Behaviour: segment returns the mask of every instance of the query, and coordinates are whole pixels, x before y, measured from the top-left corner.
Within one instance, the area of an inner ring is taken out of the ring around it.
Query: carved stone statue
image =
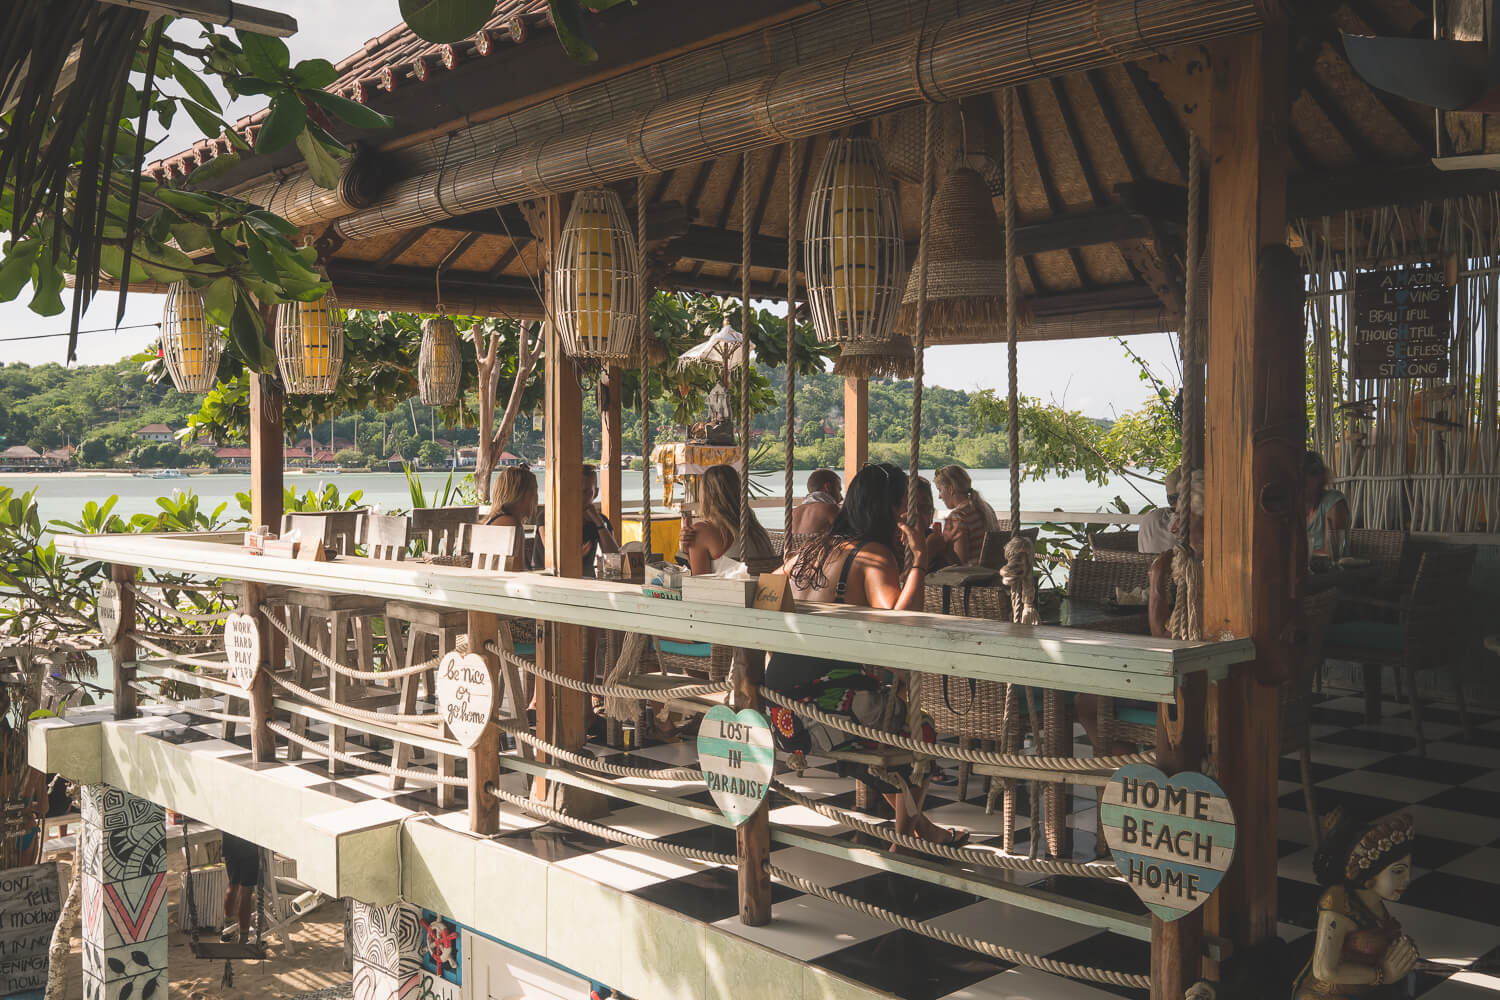
[[[733,420],[728,392],[722,383],[716,383],[707,396],[707,411],[705,425],[705,443],[712,445],[731,445],[735,444]]]

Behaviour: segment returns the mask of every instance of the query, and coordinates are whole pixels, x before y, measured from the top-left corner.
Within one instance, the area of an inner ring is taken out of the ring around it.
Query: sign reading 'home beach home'
[[[1232,860],[1237,831],[1230,803],[1222,789],[1210,778],[1195,772],[1184,772],[1168,778],[1159,770],[1147,764],[1132,764],[1118,769],[1105,788],[1101,807],[1105,838],[1122,876],[1152,912],[1163,920],[1174,921],[1202,905],[1221,881]]]
[[[700,763],[708,789],[721,812],[737,826],[749,820],[768,793],[775,762],[772,731],[769,722],[761,713],[748,709],[736,713],[725,705],[715,705],[706,714],[700,726],[697,742]]]
[[[1407,268],[1359,274],[1355,290],[1351,362],[1352,376],[1358,379],[1446,378],[1448,374],[1454,292],[1438,270],[1427,268]]]

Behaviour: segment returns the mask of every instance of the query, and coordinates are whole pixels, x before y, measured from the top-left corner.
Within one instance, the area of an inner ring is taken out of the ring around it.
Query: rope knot
[[[1025,624],[1037,624],[1039,620],[1036,604],[1035,582],[1033,577],[1034,547],[1030,538],[1015,534],[1005,545],[1005,563],[1001,569],[1001,578],[1010,595],[1013,622]]]

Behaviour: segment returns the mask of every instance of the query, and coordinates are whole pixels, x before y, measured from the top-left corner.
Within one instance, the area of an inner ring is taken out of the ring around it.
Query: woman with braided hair
[[[1319,1000],[1330,997],[1355,997],[1382,1000],[1406,995],[1402,984],[1419,959],[1417,949],[1385,904],[1398,900],[1410,883],[1412,850],[1415,835],[1413,819],[1405,813],[1370,824],[1352,822],[1338,809],[1324,819],[1324,839],[1314,858],[1314,873],[1326,889],[1320,899],[1313,957],[1297,979],[1294,1000]]]

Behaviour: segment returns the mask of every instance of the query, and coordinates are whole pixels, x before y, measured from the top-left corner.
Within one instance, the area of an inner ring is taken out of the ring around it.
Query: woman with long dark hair
[[[892,464],[867,465],[849,484],[844,505],[828,529],[789,557],[783,568],[798,599],[888,610],[910,610],[920,607],[927,562],[927,533],[906,523],[908,476]],[[820,657],[777,652],[771,655],[764,674],[767,687],[827,713],[842,714],[864,725],[877,727],[890,720],[906,719],[905,705],[889,703],[900,695],[861,665]],[[959,845],[968,841],[968,831],[940,828],[921,812],[926,785],[914,788],[901,777],[896,783],[874,774],[868,766],[840,763],[840,770],[880,792],[895,811],[897,831],[937,843]],[[818,753],[860,743],[829,727],[804,721],[790,711],[773,706],[771,714],[778,745],[789,752]],[[903,544],[910,554],[911,568],[903,577]]]

